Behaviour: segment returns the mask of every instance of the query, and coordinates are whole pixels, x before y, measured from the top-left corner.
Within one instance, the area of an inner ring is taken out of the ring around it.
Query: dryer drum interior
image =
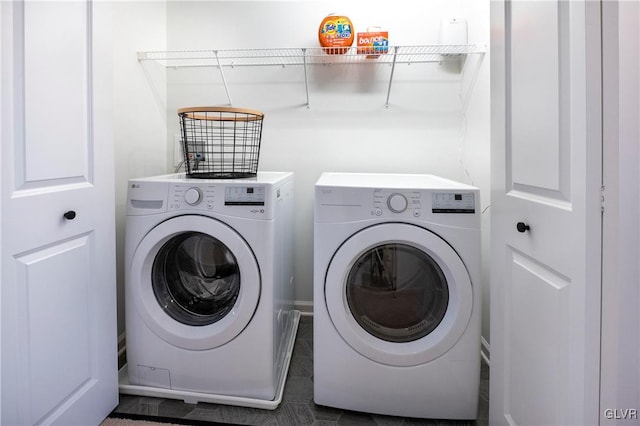
[[[152,285],[156,299],[167,314],[177,321],[190,326],[201,326],[213,324],[226,316],[234,306],[240,291],[240,272],[236,258],[226,245],[212,236],[198,232],[185,232],[171,238],[161,247],[154,261],[152,271]]]
[[[360,326],[370,334],[382,340],[401,343],[417,340],[429,334],[436,329],[444,317],[449,303],[449,292],[446,278],[442,270],[433,258],[423,251],[407,244],[389,243],[371,248],[363,253],[355,262],[348,275],[346,285],[347,301],[350,311]]]

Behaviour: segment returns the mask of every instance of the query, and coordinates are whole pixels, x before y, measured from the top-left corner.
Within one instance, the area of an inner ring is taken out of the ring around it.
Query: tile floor
[[[313,402],[313,331],[312,316],[302,316],[300,322],[282,402],[276,410],[267,410],[203,403],[187,404],[179,400],[134,396],[121,394],[119,405],[113,410],[112,416],[144,416],[148,419],[172,419],[181,424],[219,424],[280,426],[369,425],[391,426],[412,425],[467,425],[488,426],[489,386],[489,368],[483,363],[480,388],[478,419],[473,421],[431,420],[386,416],[356,412],[319,406]]]

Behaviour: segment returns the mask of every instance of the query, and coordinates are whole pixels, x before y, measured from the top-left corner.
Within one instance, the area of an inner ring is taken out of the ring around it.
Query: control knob
[[[403,194],[399,193],[392,193],[387,200],[387,205],[390,210],[394,213],[401,213],[406,210],[408,206],[408,202],[406,198]]]
[[[190,188],[186,191],[184,196],[186,203],[192,206],[196,205],[200,203],[202,197],[202,193],[200,189],[192,187],[193,188]]]

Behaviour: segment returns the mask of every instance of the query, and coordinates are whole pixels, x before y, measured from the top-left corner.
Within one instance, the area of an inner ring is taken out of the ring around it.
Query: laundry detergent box
[[[357,54],[366,54],[368,58],[376,58],[381,54],[386,54],[388,51],[388,31],[368,31],[366,32],[361,32],[357,33]]]

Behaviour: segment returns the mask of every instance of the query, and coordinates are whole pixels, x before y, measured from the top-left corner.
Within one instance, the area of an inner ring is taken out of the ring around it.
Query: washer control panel
[[[198,205],[202,200],[202,192],[200,188],[192,187],[188,189],[187,189],[184,194],[184,198],[186,203],[192,206]]]
[[[195,208],[207,210],[211,210],[214,206],[215,194],[215,187],[205,185],[195,186],[188,184],[173,184],[170,186],[169,197],[169,204],[168,206],[170,210],[178,210],[186,208]]]
[[[432,195],[432,213],[467,213],[471,214],[475,213],[475,200],[474,193],[470,192],[434,192]]]
[[[408,201],[405,195],[398,193],[393,193],[387,197],[387,205],[389,209],[394,213],[401,213],[407,210],[408,205]]]
[[[266,199],[267,191],[265,185],[230,185],[220,186],[203,184],[198,186],[191,184],[172,184],[170,188],[168,206],[170,210],[191,209],[195,208],[209,211],[218,210],[225,206],[257,206],[264,207],[266,203]]]
[[[265,206],[265,187],[258,185],[252,185],[250,186],[227,186],[225,189],[225,205],[258,206]]]

